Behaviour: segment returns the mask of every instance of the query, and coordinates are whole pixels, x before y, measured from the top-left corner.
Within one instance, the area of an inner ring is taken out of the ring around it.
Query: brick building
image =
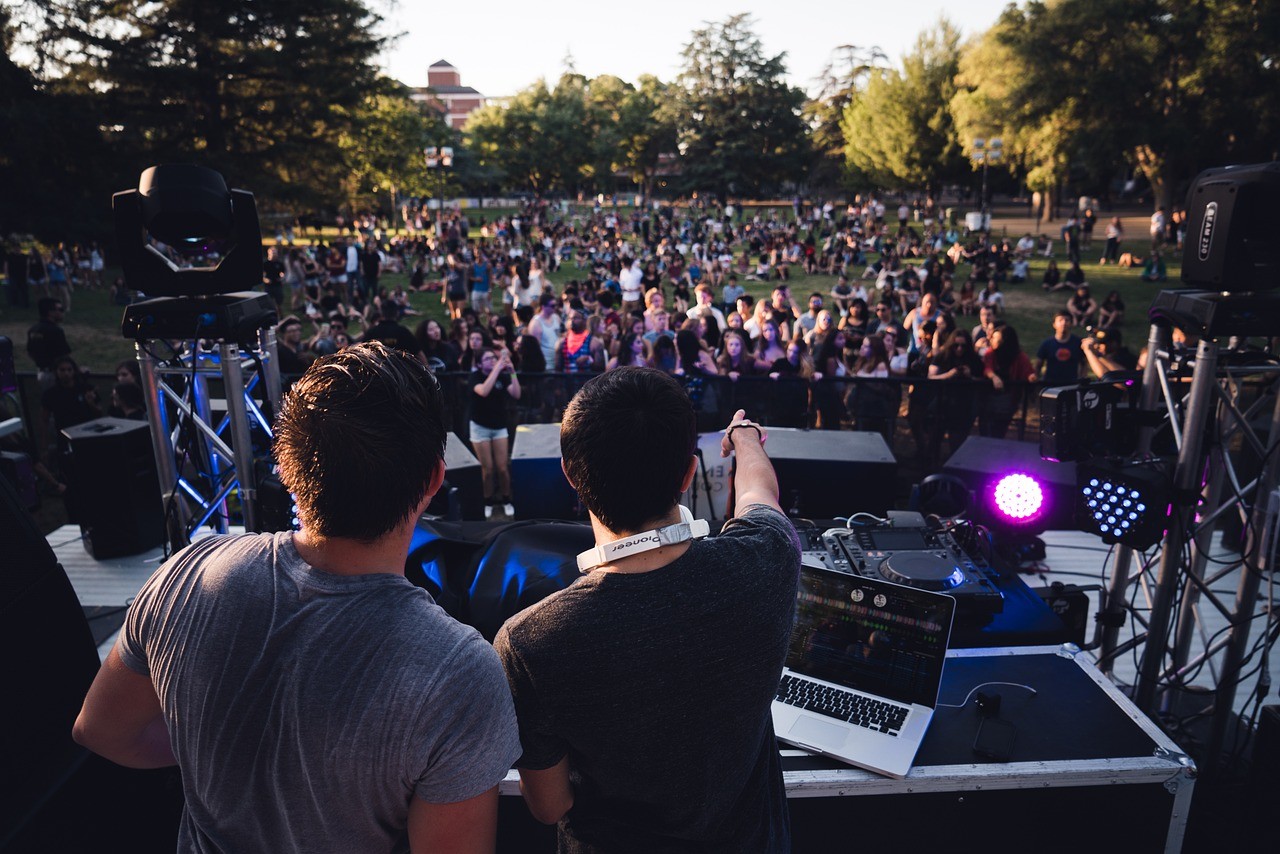
[[[488,99],[474,88],[462,85],[459,70],[443,59],[432,64],[428,69],[428,81],[426,87],[411,87],[410,92],[411,100],[428,106],[438,111],[452,128],[461,129],[470,113],[486,104]]]

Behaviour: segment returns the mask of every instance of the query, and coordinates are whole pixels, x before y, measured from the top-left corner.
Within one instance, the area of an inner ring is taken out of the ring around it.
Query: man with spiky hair
[[[295,495],[301,531],[204,538],[176,554],[147,582],[132,605],[116,644],[90,689],[72,733],[78,742],[119,764],[141,768],[179,765],[186,801],[178,839],[178,851],[492,852],[496,841],[497,786],[520,753],[510,695],[496,653],[475,630],[457,623],[403,575],[414,526],[443,480],[445,433],[441,393],[431,372],[410,355],[373,341],[318,359],[290,389],[275,425],[274,451],[283,484]]]

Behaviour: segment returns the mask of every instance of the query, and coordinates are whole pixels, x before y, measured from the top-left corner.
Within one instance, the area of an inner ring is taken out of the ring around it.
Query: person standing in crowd
[[[177,849],[330,851],[337,844],[349,851],[492,851],[496,840],[497,786],[520,753],[512,702],[498,658],[478,632],[451,619],[404,576],[404,559],[418,519],[443,481],[446,432],[440,390],[429,371],[405,354],[376,343],[356,346],[318,361],[288,393],[275,426],[274,453],[283,483],[296,498],[302,530],[206,538],[179,552],[150,578],[130,607],[124,627],[86,696],[72,733],[77,742],[117,763],[136,768],[180,767],[185,798]]]
[[[1138,367],[1139,358],[1123,345],[1120,331],[1116,329],[1097,329],[1093,335],[1082,340],[1080,346],[1091,372],[1099,379],[1109,372],[1132,371]]]
[[[1054,314],[1052,326],[1054,334],[1041,343],[1037,351],[1036,371],[1046,388],[1073,384],[1079,379],[1085,360],[1080,346],[1081,340],[1072,333],[1072,319],[1070,313],[1063,309]]]
[[[733,519],[712,539],[699,539],[679,511],[678,500],[697,472],[695,412],[680,382],[651,369],[620,367],[586,383],[566,408],[561,430],[562,467],[589,511],[597,546],[578,557],[584,578],[507,620],[495,639],[515,700],[524,752],[518,762],[524,799],[535,819],[557,824],[561,850],[626,850],[785,851],[790,849],[790,823],[770,708],[786,653],[795,601],[800,555],[800,540],[779,505],[777,480],[765,450],[766,431],[737,410],[722,438],[721,455],[736,454]]]
[[[1103,255],[1099,262],[1102,266],[1108,263],[1118,263],[1120,252],[1120,244],[1123,238],[1123,228],[1120,216],[1114,216],[1108,223],[1104,231],[1106,241]]]
[[[980,417],[980,432],[984,437],[1003,438],[1024,397],[1027,386],[1037,378],[1030,361],[1021,348],[1016,331],[1011,325],[999,325],[991,334],[991,347],[983,357],[984,374],[993,386],[993,391],[987,395]]]
[[[550,294],[543,294],[539,299],[539,311],[530,320],[525,330],[527,334],[537,339],[541,348],[545,364],[550,367],[556,364],[557,348],[564,331],[564,321],[559,312],[559,302],[555,296]]]
[[[54,371],[57,360],[62,357],[70,355],[71,349],[61,324],[65,315],[64,307],[61,301],[52,297],[42,297],[37,304],[39,319],[28,329],[26,349],[36,366],[38,381],[41,388],[46,390],[54,385]]]
[[[492,518],[495,508],[501,505],[506,516],[513,517],[515,512],[511,502],[508,401],[520,399],[521,389],[508,349],[495,350],[486,345],[480,351],[469,381],[471,388],[470,435],[473,450],[481,468],[486,520]]]
[[[597,372],[603,370],[606,364],[603,342],[590,331],[586,312],[579,308],[570,308],[569,313],[569,327],[560,338],[554,351],[554,363],[556,372]]]
[[[442,289],[441,302],[447,304],[450,320],[459,317],[469,301],[469,280],[470,268],[464,261],[453,253],[449,253],[446,257],[446,264],[444,272],[444,285]]]
[[[298,376],[306,370],[307,363],[303,357],[302,338],[302,322],[296,315],[288,315],[280,321],[277,327],[277,356],[280,374],[288,376]]]
[[[368,327],[360,339],[361,343],[379,341],[389,347],[405,351],[425,364],[426,358],[417,339],[412,332],[400,323],[401,307],[394,301],[388,299],[380,301],[380,306],[374,323]]]
[[[42,392],[41,401],[43,415],[42,422],[46,432],[41,446],[44,450],[55,446],[60,451],[66,450],[66,440],[63,434],[64,430],[99,417],[103,415],[97,393],[85,374],[70,355],[62,355],[53,362],[54,384]]]
[[[480,316],[484,316],[490,312],[492,307],[491,299],[492,287],[492,269],[483,251],[475,251],[471,267],[469,281],[471,306]]]

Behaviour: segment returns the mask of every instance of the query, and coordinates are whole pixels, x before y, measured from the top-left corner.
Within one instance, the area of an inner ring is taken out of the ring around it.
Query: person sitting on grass
[[[1144,263],[1141,275],[1142,281],[1159,283],[1167,281],[1167,271],[1165,263],[1159,251],[1153,249]]]

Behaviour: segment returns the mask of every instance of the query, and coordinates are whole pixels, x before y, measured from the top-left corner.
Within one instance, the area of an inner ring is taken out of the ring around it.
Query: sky
[[[426,86],[428,66],[443,58],[458,69],[463,83],[490,97],[509,96],[543,78],[553,84],[563,72],[569,55],[576,71],[590,78],[609,73],[633,83],[645,72],[671,83],[680,71],[682,50],[694,30],[745,11],[754,17],[754,29],[769,56],[785,51],[789,82],[816,95],[815,79],[831,59],[833,49],[839,45],[878,46],[896,67],[922,30],[934,24],[943,12],[966,37],[977,34],[991,26],[1010,0],[880,0],[809,0],[805,2],[774,1],[759,11],[738,0],[643,0],[639,2],[610,2],[599,0],[480,0],[476,2],[429,2],[402,0],[380,10],[389,32],[403,34],[382,59],[386,73],[410,86]]]

